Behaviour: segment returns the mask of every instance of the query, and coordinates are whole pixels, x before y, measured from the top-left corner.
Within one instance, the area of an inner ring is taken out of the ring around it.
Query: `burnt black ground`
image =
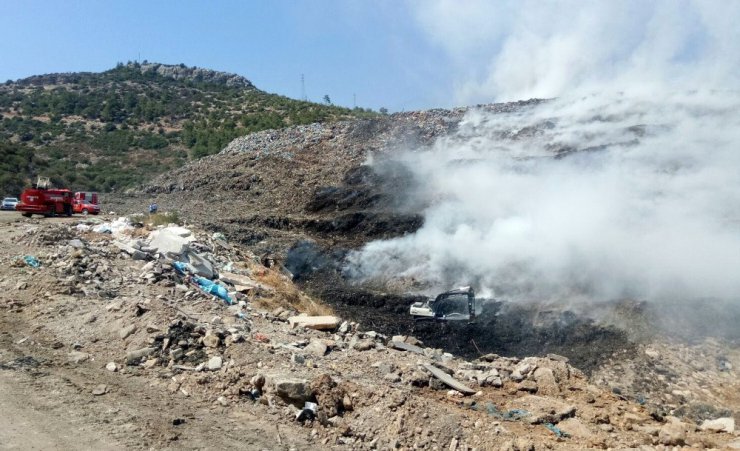
[[[588,374],[617,352],[632,349],[635,345],[626,332],[614,326],[606,326],[567,310],[543,310],[535,304],[518,304],[491,302],[473,324],[463,321],[450,322],[422,321],[414,320],[409,314],[409,305],[423,297],[376,293],[344,285],[335,278],[334,283],[318,282],[314,279],[304,284],[305,289],[331,305],[341,317],[360,322],[365,330],[373,330],[390,336],[410,334],[423,341],[425,345],[471,359],[490,353],[514,357],[539,356],[554,353],[568,357],[571,364]]]

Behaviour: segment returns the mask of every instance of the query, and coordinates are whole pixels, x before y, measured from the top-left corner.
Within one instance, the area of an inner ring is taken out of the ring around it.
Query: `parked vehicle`
[[[70,216],[74,213],[79,213],[84,215],[91,214],[99,214],[100,208],[98,201],[98,193],[92,192],[77,192],[73,193],[68,189],[59,189],[51,188],[49,179],[39,177],[38,181],[30,188],[25,189],[21,195],[21,199],[15,207],[15,210],[22,212],[23,216],[30,217],[34,214],[40,214],[46,216],[64,215]]]
[[[419,320],[426,319],[430,320],[447,321],[461,320],[468,321],[474,321],[476,317],[481,314],[482,308],[482,304],[476,300],[474,292],[471,287],[461,287],[456,289],[439,294],[436,298],[412,304],[410,308],[410,313],[414,318]]]
[[[17,203],[19,202],[18,198],[12,197],[7,197],[5,198],[4,198],[0,207],[1,210],[13,210],[13,212],[16,208]]]
[[[73,212],[85,215],[91,214],[95,215],[99,214],[100,210],[98,199],[98,193],[94,192],[75,192],[73,200]]]
[[[30,217],[34,214],[40,214],[46,216],[53,216],[63,214],[68,216],[72,216],[72,192],[65,189],[28,188],[23,191],[20,202],[16,206],[16,211],[21,211],[23,216]]]

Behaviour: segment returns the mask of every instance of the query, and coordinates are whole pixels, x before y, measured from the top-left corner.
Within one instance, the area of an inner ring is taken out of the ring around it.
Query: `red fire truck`
[[[49,216],[63,215],[70,216],[74,213],[89,214],[98,214],[100,210],[97,193],[83,192],[73,193],[67,189],[59,189],[51,188],[49,179],[39,177],[37,183],[26,189],[22,192],[20,202],[18,202],[15,209],[21,212],[23,216],[30,217],[34,214]]]

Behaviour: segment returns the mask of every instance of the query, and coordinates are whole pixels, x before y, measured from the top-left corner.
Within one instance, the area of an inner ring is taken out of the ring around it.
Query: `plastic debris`
[[[96,226],[92,228],[92,231],[98,233],[105,233],[112,234],[112,229],[110,225],[110,224],[105,223]]]
[[[200,277],[195,276],[192,280],[205,292],[216,296],[222,299],[228,304],[233,304],[233,301],[229,295],[226,288],[208,279]]]
[[[41,265],[40,261],[35,258],[36,257],[29,255],[27,255],[23,257],[24,262],[29,266],[33,267],[34,268],[39,268]]]
[[[510,410],[504,414],[504,419],[509,420],[520,420],[525,417],[530,415],[531,414],[527,411],[522,409],[514,409]]]
[[[179,274],[184,275],[190,271],[189,264],[178,261],[174,261],[173,260],[172,265]]]
[[[571,436],[567,432],[563,431],[552,423],[546,423],[543,425],[557,436],[557,437],[562,438],[567,438]]]
[[[521,409],[513,409],[506,412],[501,411],[492,403],[488,402],[485,406],[486,410],[488,414],[497,418],[507,421],[515,421],[520,420],[530,415],[528,411]]]
[[[303,422],[309,420],[309,421],[314,419],[316,415],[318,407],[316,403],[309,402],[305,402],[303,409],[297,413],[296,417],[296,421]]]
[[[182,275],[190,274],[203,277],[210,280],[216,275],[210,262],[202,256],[191,251],[192,252],[186,252],[186,256],[189,261],[189,263],[181,261],[173,261],[172,265],[179,274]]]
[[[106,233],[116,235],[118,235],[127,230],[132,230],[133,228],[129,219],[125,217],[120,217],[114,221],[108,222],[102,222],[92,227],[92,231],[98,233]],[[94,217],[94,221],[91,219],[85,222],[96,222],[101,221],[95,218]]]

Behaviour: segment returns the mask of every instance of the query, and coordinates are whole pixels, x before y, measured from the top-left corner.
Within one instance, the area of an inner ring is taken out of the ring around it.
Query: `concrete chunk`
[[[229,272],[219,272],[219,279],[223,281],[238,287],[237,291],[244,291],[257,288],[268,291],[274,291],[274,288],[263,284],[253,280],[247,276],[233,273]]]
[[[117,241],[113,241],[113,245],[130,255],[134,260],[145,260],[147,255],[147,254],[127,244]]]
[[[125,339],[135,332],[136,332],[137,328],[136,324],[131,324],[131,325],[121,328],[118,333],[121,339]]]
[[[167,232],[185,238],[190,237],[192,234],[191,230],[188,229],[183,227],[177,226],[170,226],[166,228],[163,230],[167,230]]]
[[[141,359],[150,355],[154,353],[158,349],[151,347],[147,347],[149,348],[144,348],[133,351],[127,353],[125,361],[129,365],[134,365],[138,364]]]
[[[207,366],[208,370],[213,371],[219,370],[222,367],[223,363],[222,357],[218,356],[215,356],[208,360]]]
[[[192,237],[183,237],[172,231],[168,228],[153,231],[150,235],[150,240],[149,247],[162,254],[170,254],[181,255],[186,251],[190,242],[193,241]]]
[[[305,327],[318,330],[333,330],[337,328],[341,321],[341,319],[335,316],[294,316],[287,319],[292,327]]]

